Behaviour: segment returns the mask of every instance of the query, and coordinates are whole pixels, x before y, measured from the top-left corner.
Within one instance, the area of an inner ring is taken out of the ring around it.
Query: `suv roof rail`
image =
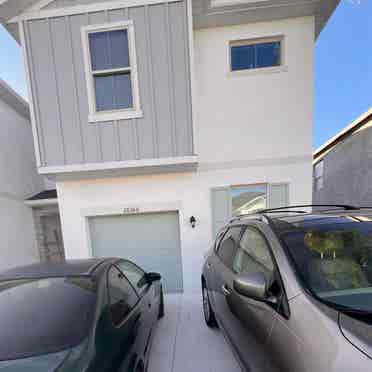
[[[283,207],[264,209],[257,211],[257,213],[261,214],[274,212],[281,211],[287,211],[297,213],[307,213],[306,211],[296,210],[293,211],[292,209],[301,208],[325,207],[330,208],[338,209],[351,210],[356,210],[360,209],[359,207],[350,205],[336,204],[309,204],[305,205],[298,205]]]
[[[235,221],[245,217],[251,217],[257,219],[263,218],[261,217],[267,213],[286,212],[302,214],[308,213],[308,211],[300,210],[296,208],[303,208],[324,207],[337,209],[352,210],[358,210],[362,208],[350,205],[336,204],[305,204],[303,205],[298,205],[283,207],[263,209],[250,212],[250,213],[236,215],[229,220],[229,222]],[[330,211],[326,210],[324,211]]]

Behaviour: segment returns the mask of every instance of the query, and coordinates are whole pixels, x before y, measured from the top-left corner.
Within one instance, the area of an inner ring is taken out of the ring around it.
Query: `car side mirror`
[[[161,279],[161,275],[159,273],[153,272],[149,272],[145,274],[145,279],[148,284],[150,284],[154,282],[162,280]]]
[[[267,295],[268,285],[267,280],[265,276],[262,272],[257,272],[255,273],[251,273],[241,274],[236,277],[233,282],[233,286],[236,292],[243,296],[257,300],[262,301],[266,301],[268,296]]]

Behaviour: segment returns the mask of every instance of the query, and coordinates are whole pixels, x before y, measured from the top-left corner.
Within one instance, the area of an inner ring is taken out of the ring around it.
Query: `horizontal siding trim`
[[[75,15],[89,13],[96,13],[101,11],[142,6],[147,5],[151,5],[167,3],[179,2],[184,0],[166,0],[168,1],[160,0],[118,0],[116,1],[100,2],[92,4],[86,5],[72,6],[63,8],[43,10],[37,11],[26,12],[9,20],[7,23],[13,23],[22,21],[27,20],[32,20],[50,18],[60,17],[70,15]]]
[[[195,165],[198,163],[198,156],[184,156],[182,157],[175,157],[151,159],[122,161],[118,161],[101,163],[92,163],[61,166],[39,167],[38,171],[41,174],[57,174],[77,172],[85,172],[120,169],[132,169],[153,167],[170,166]]]

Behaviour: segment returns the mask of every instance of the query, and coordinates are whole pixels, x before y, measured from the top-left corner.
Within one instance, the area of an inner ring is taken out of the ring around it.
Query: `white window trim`
[[[264,73],[271,73],[286,72],[289,70],[285,64],[285,39],[284,35],[275,35],[273,36],[261,37],[257,38],[232,40],[228,42],[228,76],[254,75]],[[236,70],[232,70],[231,48],[235,46],[252,45],[264,43],[269,43],[271,42],[280,42],[280,61],[279,65],[275,66],[252,68],[248,69]]]
[[[96,25],[90,25],[81,27],[81,32],[86,80],[87,88],[89,113],[88,120],[90,123],[138,118],[142,117],[143,113],[140,106],[139,88],[136,51],[135,44],[134,25],[132,20]],[[88,36],[90,33],[106,31],[120,30],[125,28],[128,32],[128,42],[130,65],[130,72],[132,89],[133,107],[134,108],[117,110],[97,112],[96,109],[96,101],[94,85],[93,73],[91,69],[91,59]]]

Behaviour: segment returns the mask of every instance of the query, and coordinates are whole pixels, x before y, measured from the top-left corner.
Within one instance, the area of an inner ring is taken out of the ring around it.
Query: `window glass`
[[[140,268],[132,263],[128,261],[120,261],[117,265],[119,268],[124,274],[138,293],[142,293],[145,289],[147,284],[144,279],[145,272]]]
[[[219,246],[217,253],[221,260],[227,267],[232,268],[233,260],[235,256],[237,250],[241,229],[241,227],[231,227],[227,232],[223,238]]]
[[[96,111],[102,111],[124,109],[129,108],[133,106],[133,99],[132,94],[130,73],[125,72],[120,74],[120,73],[102,76],[98,75],[94,77],[96,101]]]
[[[276,224],[281,236],[285,243],[300,276],[308,287],[320,298],[335,306],[339,305],[348,308],[372,312],[372,217],[363,215],[354,215],[350,216],[330,217],[317,218],[299,221],[284,221],[280,224]]]
[[[126,29],[117,30],[100,32],[94,32],[89,34],[89,44],[91,56],[91,66],[93,71],[100,70],[114,69],[118,68],[129,67],[129,56],[128,35]]]
[[[234,216],[242,214],[247,214],[257,210],[266,208],[267,202],[267,187],[266,183],[261,185],[251,185],[235,187],[232,187],[231,191],[232,197],[232,212]]]
[[[264,273],[268,281],[271,282],[273,277],[274,267],[269,248],[265,239],[261,233],[255,229],[251,228],[247,228],[244,233],[240,242],[240,245],[234,261],[234,270],[238,273],[249,273],[260,272]]]
[[[121,272],[114,266],[109,270],[108,278],[109,292],[110,313],[114,325],[119,325],[134,307],[138,301],[138,297],[131,285]]]
[[[281,62],[281,41],[274,41],[272,42],[257,43],[255,44],[249,43],[245,44],[241,42],[234,43],[231,47],[231,70],[234,71],[249,69],[269,67],[275,66],[279,66]]]
[[[134,104],[133,100],[132,71],[129,50],[129,46],[128,29],[124,28],[122,29],[88,33],[89,49],[90,54],[91,72],[93,76],[93,81],[95,97],[95,108],[97,112],[119,110],[133,108]]]
[[[6,281],[0,282],[0,361],[23,358],[65,350],[79,345],[89,334],[93,321],[97,301],[96,284],[91,278],[73,277],[66,278],[29,279]]]

